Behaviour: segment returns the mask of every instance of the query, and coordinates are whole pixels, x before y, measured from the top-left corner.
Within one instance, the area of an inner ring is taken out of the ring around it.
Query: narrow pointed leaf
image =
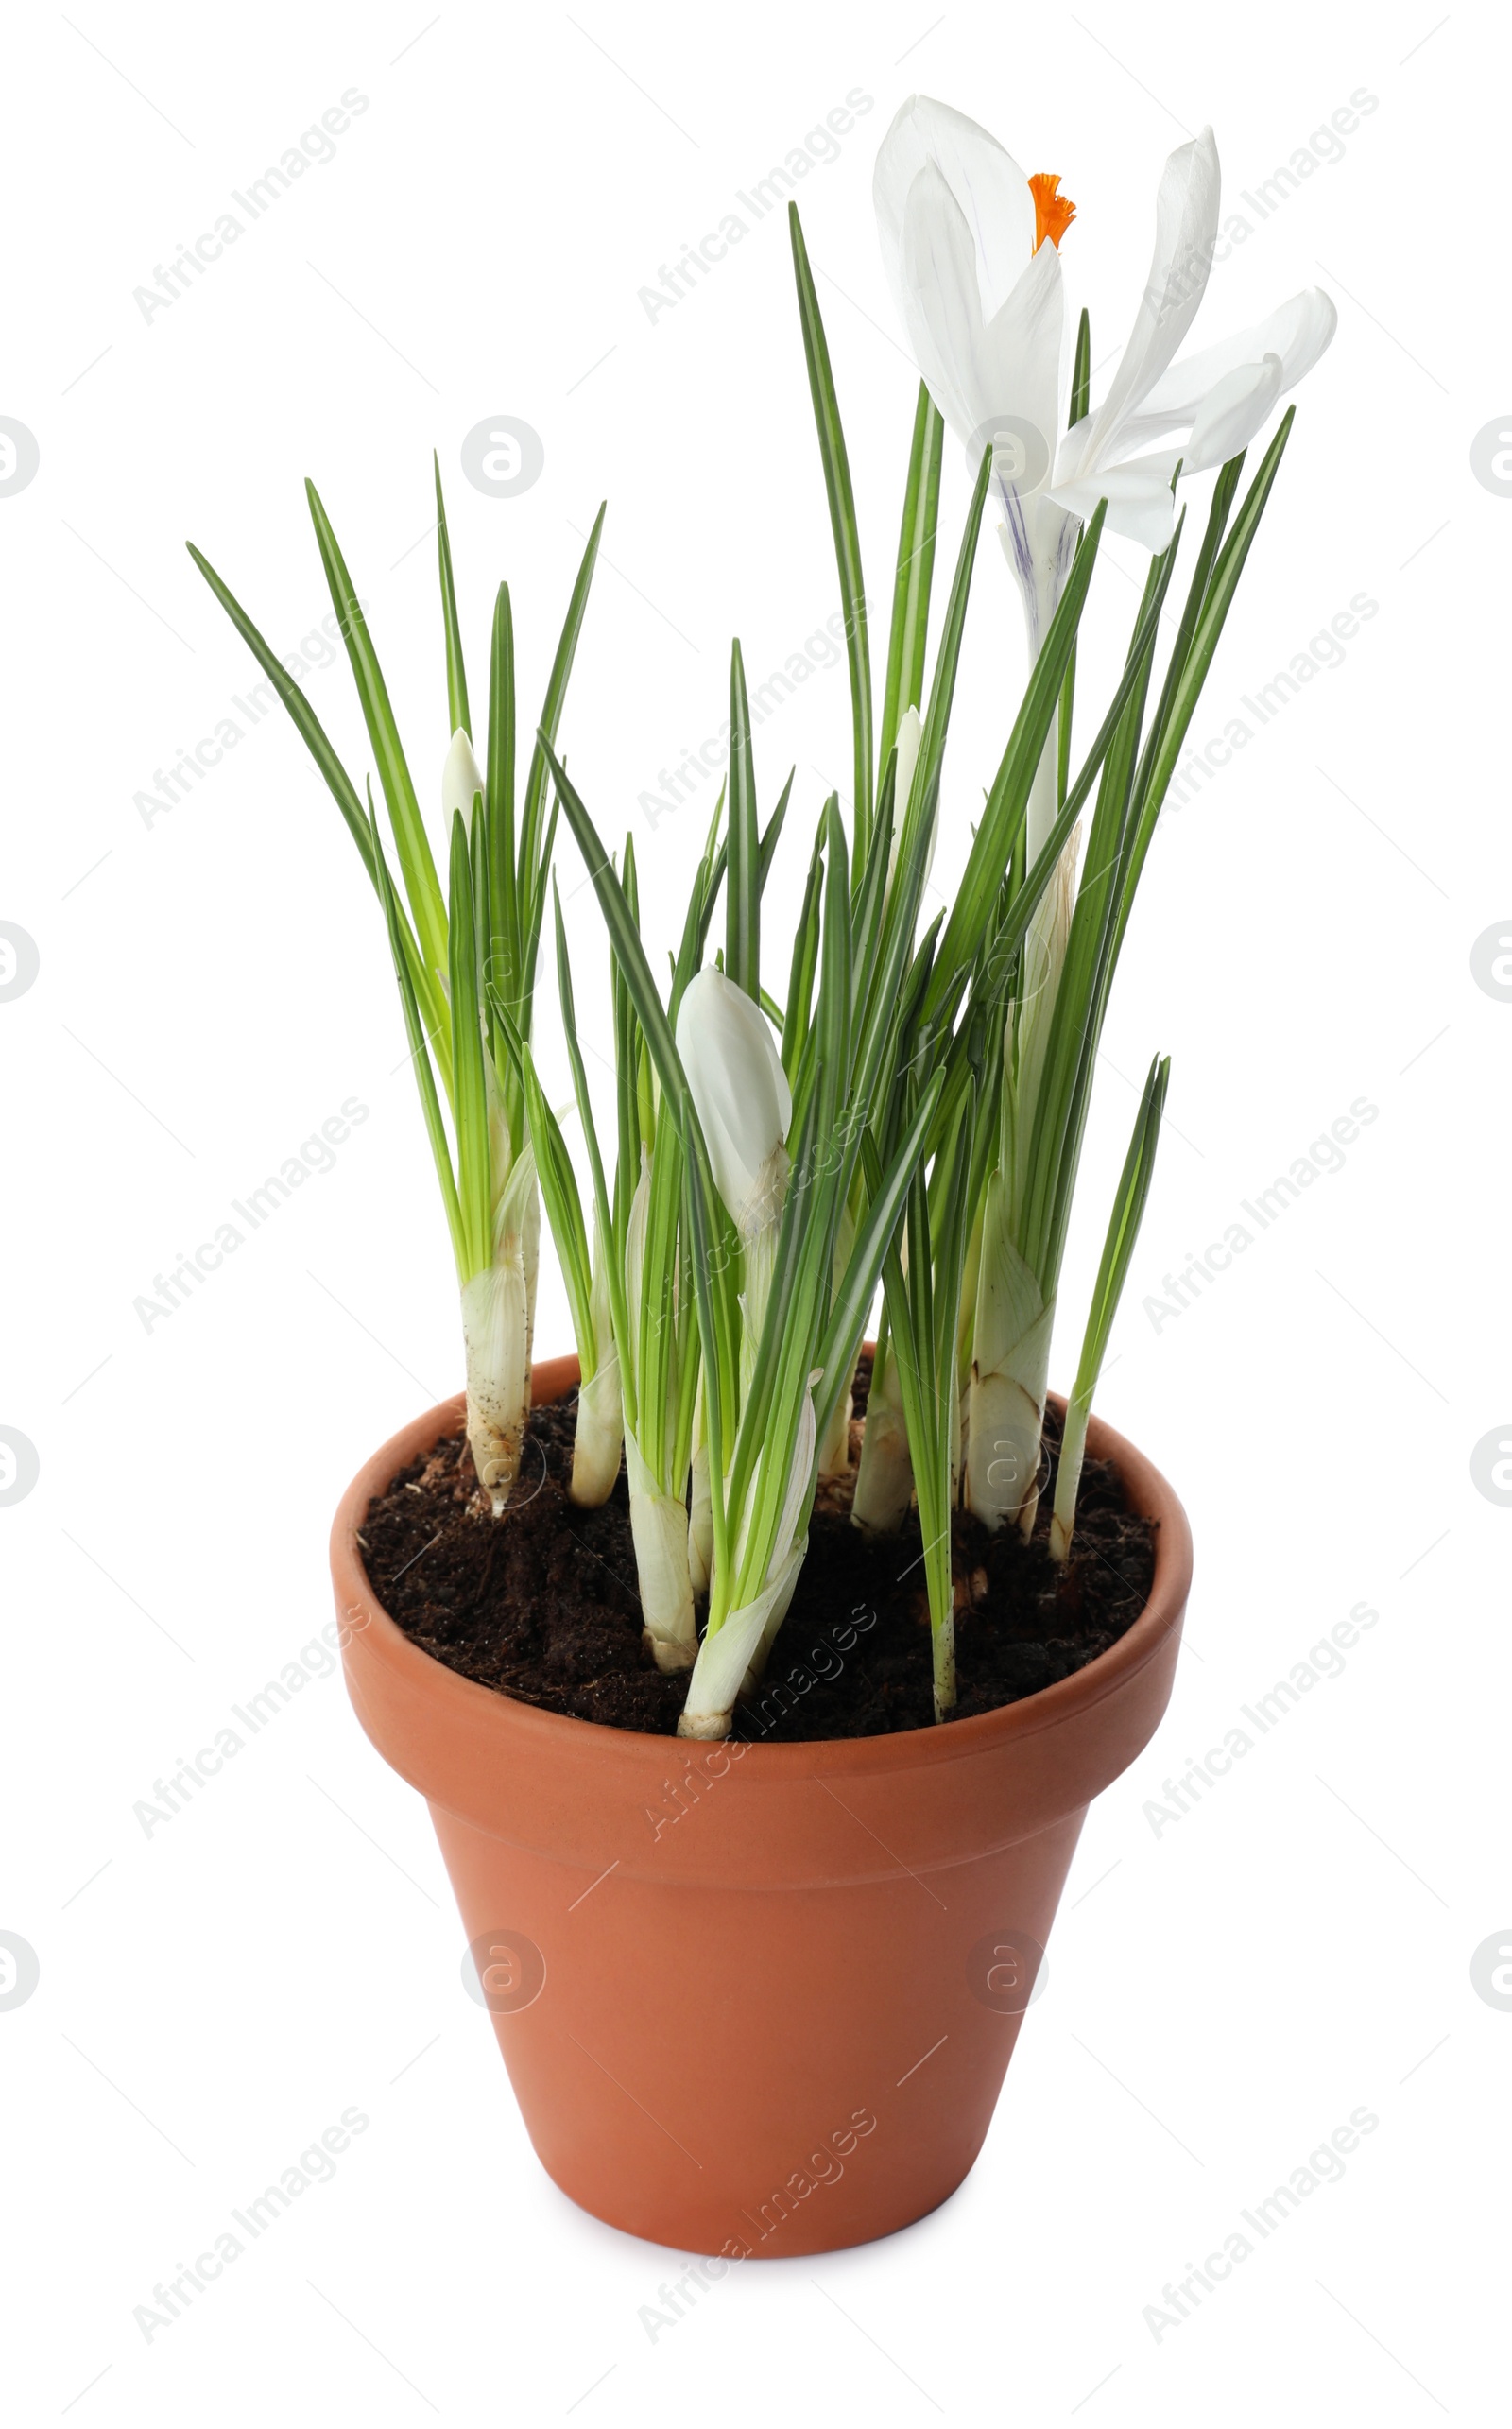
[[[433,451],[436,499],[438,568],[445,641],[449,734],[460,729],[472,736],[450,545],[438,456]]]
[[[525,927],[534,906],[528,897],[542,883],[539,841],[544,812],[547,775],[547,751],[555,745],[590,594],[607,507],[600,505],[578,570],[553,665],[529,767],[520,817],[518,857],[522,930]]]
[[[838,568],[852,705],[856,859],[862,856],[871,823],[873,750],[871,682],[864,579],[852,487],[825,333],[797,206],[789,202],[789,222],[802,334]]]
[[[694,1119],[681,1063],[626,893],[584,804],[542,733],[540,744],[603,911],[614,955],[658,1076],[680,1128],[685,1115]]]
[[[727,916],[725,974],[756,1002],[760,996],[760,945],[761,856],[749,710],[739,640],[732,643],[730,682],[730,729],[728,856],[726,878]]]
[[[885,1172],[879,1169],[871,1187],[866,1219],[861,1223],[821,1340],[816,1362],[824,1368],[824,1380],[816,1391],[816,1409],[821,1434],[854,1370],[865,1322],[872,1305],[884,1261],[893,1241],[918,1160],[936,1105],[944,1075],[936,1072],[920,1095],[918,1107]]]
[[[402,915],[384,854],[369,789],[369,827],[378,895],[386,917],[393,962],[426,1129],[440,1189],[459,1280],[465,1282],[468,1250],[451,1152],[436,1086],[431,1046],[419,1003],[401,926]]]
[[[359,795],[300,684],[291,677],[232,592],[192,542],[187,551],[230,619],[262,666],[337,804],[381,901],[383,893],[368,819]],[[411,983],[432,1025],[444,1019],[444,1001],[432,966],[421,953],[408,915],[396,897],[392,905],[405,954]]]
[[[878,742],[879,766],[885,767],[896,738],[899,721],[908,705],[922,708],[929,611],[938,516],[938,498],[946,426],[921,381],[914,425],[896,568],[886,676]]]
[[[515,775],[516,701],[512,610],[507,583],[500,583],[496,595],[490,640],[488,756],[486,775],[490,853],[490,920],[492,955],[496,957],[495,979],[507,995],[516,991],[521,945],[515,858]]]
[[[787,1000],[782,1025],[782,1060],[791,1088],[795,1083],[799,1060],[809,1027],[819,941],[817,913],[822,879],[823,823],[816,830],[799,917],[794,935]]]
[[[762,834],[759,857],[759,889],[764,891],[788,810],[796,770],[790,770],[771,817]]]
[[[592,1259],[576,1180],[559,1125],[542,1092],[528,1043],[523,1045],[523,1082],[537,1174],[559,1263],[583,1375],[590,1376],[597,1370],[599,1347],[592,1304]]]
[[[458,1194],[468,1267],[464,1280],[488,1268],[492,1253],[491,1163],[477,973],[472,884],[467,832],[459,814],[455,816],[451,841],[449,973],[453,1019],[454,1101],[457,1138]]]
[[[382,671],[364,613],[315,484],[306,481],[307,497],[331,595],[340,623],[388,811],[416,934],[428,969],[438,971],[447,967],[446,908]]]

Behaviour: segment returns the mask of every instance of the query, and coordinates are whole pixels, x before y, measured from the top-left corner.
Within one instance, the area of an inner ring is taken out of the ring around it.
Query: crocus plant
[[[1088,398],[1089,328],[1083,314],[1068,387],[1062,244],[1076,216],[1055,174],[1025,175],[987,131],[943,104],[916,97],[900,110],[878,156],[874,189],[885,268],[928,391],[972,459],[987,459],[1005,552],[1022,591],[1032,667],[1044,646],[1088,520],[1101,506],[1108,526],[1152,552],[1152,586],[1170,578],[1177,479],[1235,463],[1286,391],[1315,363],[1334,334],[1334,306],[1316,289],[1296,295],[1262,323],[1207,351],[1177,359],[1202,301],[1219,225],[1219,168],[1211,129],[1170,154],[1157,193],[1155,250],[1130,334],[1102,403]],[[1042,1420],[1057,1283],[1096,1042],[1132,893],[1176,753],[1151,756],[1149,744],[1124,802],[1100,793],[1084,889],[1076,896],[1074,831],[1029,940],[1005,1034],[1000,1137],[971,1265],[975,1293],[970,1322],[965,1497],[990,1527],[1014,1515],[1031,1528],[1038,1501]],[[1042,849],[1065,795],[1071,713],[1070,672],[1057,746],[1048,738],[1031,791],[1025,836],[1031,858]],[[1202,600],[1194,584],[1183,630],[1188,666],[1172,663],[1161,706],[1183,732],[1211,649],[1192,655]],[[1233,484],[1224,473],[1197,571],[1209,583]]]
[[[1228,344],[1179,357],[1205,287],[1218,216],[1218,164],[1211,132],[1173,153],[1160,183],[1152,271],[1107,395],[1091,404],[1087,315],[1068,346],[1060,248],[1080,226],[1056,175],[1025,177],[988,133],[940,103],[910,100],[883,143],[874,185],[885,262],[919,370],[880,702],[875,697],[859,533],[831,359],[799,222],[790,212],[799,314],[845,616],[852,726],[852,806],[830,794],[812,835],[799,922],[775,970],[762,909],[795,780],[762,818],[741,647],[730,651],[729,768],[663,987],[644,943],[635,850],[610,851],[557,748],[603,511],[576,582],[520,792],[510,593],[501,584],[490,634],[487,741],[476,754],[439,474],[436,504],[450,743],[442,755],[443,887],[365,617],[318,497],[309,500],[385,801],[397,883],[370,788],[360,795],[301,690],[202,556],[195,560],[278,690],[345,816],[383,916],[457,1268],[479,1525],[507,1523],[527,1420],[540,1212],[543,1205],[564,1279],[580,1364],[572,1495],[600,1502],[625,1467],[646,1647],[663,1670],[689,1674],[681,1734],[727,1735],[792,1602],[820,1481],[873,1534],[919,1519],[940,1720],[954,1704],[952,1510],[1034,1529],[1046,1464],[1041,1437],[1057,1289],[1108,995],[1160,806],[1287,442],[1289,411],[1246,489],[1243,452],[1332,335],[1332,306],[1310,292]],[[965,624],[988,499],[1026,607],[1029,669],[952,902],[921,930]],[[537,968],[558,814],[583,855],[610,942],[615,1094],[608,1153],[586,1079],[565,925],[552,898],[557,986],[575,1105],[554,1110],[541,1087],[532,1040]],[[1070,1559],[1089,1415],[1154,1170],[1169,1063],[1152,1062],[1112,1208],[1062,1438],[1046,1542],[1056,1560]],[[1149,570],[1119,678],[1089,741],[1074,736],[1076,638],[1108,530],[1149,551]],[[933,646],[931,614],[946,428],[966,445],[971,494]],[[1178,482],[1217,470],[1171,645],[1159,642],[1184,530]],[[859,1457],[851,1473],[850,1380],[880,1286],[883,1305]]]

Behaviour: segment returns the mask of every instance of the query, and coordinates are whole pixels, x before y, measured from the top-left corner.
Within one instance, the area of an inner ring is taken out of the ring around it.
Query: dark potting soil
[[[576,1398],[533,1411],[515,1494],[500,1521],[482,1508],[464,1436],[449,1438],[401,1472],[369,1506],[359,1538],[376,1597],[417,1645],[466,1677],[546,1710],[643,1732],[675,1734],[687,1678],[662,1675],[644,1648],[625,1468],[608,1502],[586,1511],[568,1499]],[[1047,1537],[1059,1430],[1048,1411],[1044,1442],[1050,1464],[1034,1537],[1026,1543],[1015,1525],[991,1533],[965,1511],[953,1520],[958,1719],[1014,1702],[1071,1675],[1111,1646],[1143,1610],[1154,1575],[1154,1526],[1129,1512],[1116,1471],[1089,1457],[1082,1475],[1071,1557],[1062,1568],[1050,1559]],[[807,1556],[759,1693],[735,1713],[735,1737],[770,1742],[862,1736],[934,1725],[931,1640],[917,1514],[894,1536],[869,1538],[852,1525],[843,1502],[827,1491],[813,1513]],[[870,1370],[864,1357],[855,1379],[856,1443]]]

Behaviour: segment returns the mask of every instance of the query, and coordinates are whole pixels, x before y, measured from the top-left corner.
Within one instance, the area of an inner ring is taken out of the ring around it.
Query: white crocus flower
[[[1282,393],[1303,376],[1328,346],[1337,320],[1332,301],[1317,289],[1301,292],[1258,326],[1201,353],[1176,360],[1205,293],[1218,225],[1219,166],[1211,128],[1169,156],[1158,189],[1155,251],[1131,334],[1105,400],[1062,438],[1070,404],[1059,245],[1075,214],[1052,175],[1026,177],[992,136],[966,116],[919,95],[902,105],[879,152],[873,187],[885,262],[918,365],[938,411],[968,449],[972,474],[990,446],[1005,546],[1023,594],[1031,656],[1037,654],[1063,585],[1078,525],[1107,497],[1108,527],[1156,552],[1168,543],[1173,526],[1172,477],[1178,461],[1189,474],[1222,463],[1250,442]],[[1031,851],[1043,833],[1045,802],[1031,811]]]
[[[455,816],[459,813],[471,832],[474,799],[485,791],[485,781],[465,731],[459,727],[454,734],[445,758],[442,775],[442,809],[446,832],[449,836]]]
[[[766,1017],[751,997],[716,969],[707,966],[691,980],[678,1010],[677,1044],[712,1164],[714,1185],[741,1237],[744,1266],[742,1364],[752,1362],[763,1323],[778,1230],[788,1180],[787,1133],[792,1118],[792,1096]],[[760,1589],[749,1602],[730,1611],[699,1648],[679,1734],[715,1739],[728,1735],[735,1697],[744,1680],[759,1673],[767,1646],[785,1614],[807,1545],[807,1530],[799,1528],[813,1479],[816,1433],[811,1388],[805,1402],[774,1545]],[[700,1480],[695,1467],[695,1567],[707,1566],[707,1470]],[[742,1546],[733,1547],[738,1569]]]
[[[1082,519],[1106,495],[1109,526],[1155,552],[1168,544],[1174,524],[1173,478],[1179,463],[1185,475],[1212,469],[1246,448],[1268,418],[1279,397],[1300,380],[1326,350],[1337,327],[1334,304],[1320,289],[1302,290],[1256,326],[1199,353],[1175,359],[1202,301],[1217,233],[1221,177],[1212,131],[1209,128],[1168,158],[1158,191],[1156,241],[1149,276],[1127,343],[1107,396],[1062,441],[1050,498]]]
[[[744,991],[711,965],[695,973],[678,1008],[677,1043],[711,1161],[715,1186],[740,1235],[744,1260],[742,1384],[748,1384],[768,1296],[779,1218],[785,1196],[789,1165],[784,1140],[792,1116],[791,1092],[765,1015]],[[701,1399],[692,1465],[692,1505],[689,1521],[689,1564],[694,1586],[701,1592],[709,1586],[713,1550],[712,1488]]]
[[[1063,510],[1039,511],[1052,473],[1064,383],[1064,297],[1058,246],[1075,208],[1058,196],[1057,177],[1027,179],[1005,149],[976,123],[942,104],[916,95],[901,109],[878,153],[874,193],[884,261],[918,366],[937,410],[968,450],[973,478],[986,447],[993,448],[995,494],[1003,508],[1005,541],[1023,590],[1032,649],[1037,650],[1070,559],[1074,531]]]
[[[713,966],[698,971],[686,989],[678,1011],[677,1043],[709,1153],[715,1186],[747,1247],[781,1212],[787,1173],[785,1137],[792,1116],[791,1094],[765,1014],[745,991]]]
[[[744,1265],[742,1345],[743,1385],[748,1382],[764,1321],[789,1167],[785,1141],[792,1115],[791,1092],[765,1013],[746,991],[711,965],[696,973],[685,991],[678,1013],[677,1042],[712,1164],[715,1187],[740,1235]]]

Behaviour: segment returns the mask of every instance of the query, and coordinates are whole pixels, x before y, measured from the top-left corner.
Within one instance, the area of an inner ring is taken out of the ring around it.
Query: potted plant
[[[1290,410],[1246,483],[1243,452],[1332,336],[1332,306],[1311,292],[1229,342],[1177,359],[1205,288],[1219,205],[1211,132],[1174,152],[1160,182],[1153,270],[1107,396],[1091,405],[1088,316],[1065,351],[1061,245],[1074,206],[957,112],[916,99],[893,122],[875,170],[883,251],[920,372],[879,698],[841,416],[800,225],[790,214],[799,320],[837,561],[852,706],[853,802],[819,807],[796,927],[776,939],[763,904],[795,788],[792,775],[763,817],[739,642],[730,654],[728,775],[662,982],[644,935],[634,844],[614,855],[558,750],[603,514],[579,566],[539,723],[520,728],[509,588],[497,593],[480,764],[438,468],[437,528],[450,725],[438,868],[365,616],[319,497],[309,499],[387,815],[351,779],[305,698],[205,559],[195,560],[279,691],[346,818],[384,920],[456,1266],[467,1387],[377,1451],[341,1501],[332,1555],[351,1697],[374,1745],[428,1800],[464,1921],[470,1984],[490,2010],[538,2154],[569,2195],[621,2228],[727,2259],[832,2248],[901,2227],[955,2189],[986,2133],[1088,1803],[1150,1738],[1169,1696],[1192,1559],[1180,1505],[1149,1463],[1090,1411],[1153,1172],[1169,1065],[1152,1061],[1114,1200],[1069,1402],[1047,1395],[1052,1327],[1102,1024],[1157,818],[1289,438]],[[1027,612],[1028,673],[946,910],[923,922],[968,603],[989,501]],[[596,892],[611,954],[612,1116],[592,1101],[552,858],[563,821]],[[1093,723],[1076,697],[1076,639],[1108,529],[1144,547],[1149,567],[1119,678]],[[934,574],[946,428],[965,442],[973,490],[932,644]],[[531,1360],[541,1207],[567,1289],[576,1356]],[[553,967],[575,1103],[554,1109],[536,1067],[535,1001],[543,953]],[[1193,544],[1178,482],[1215,473]]]

